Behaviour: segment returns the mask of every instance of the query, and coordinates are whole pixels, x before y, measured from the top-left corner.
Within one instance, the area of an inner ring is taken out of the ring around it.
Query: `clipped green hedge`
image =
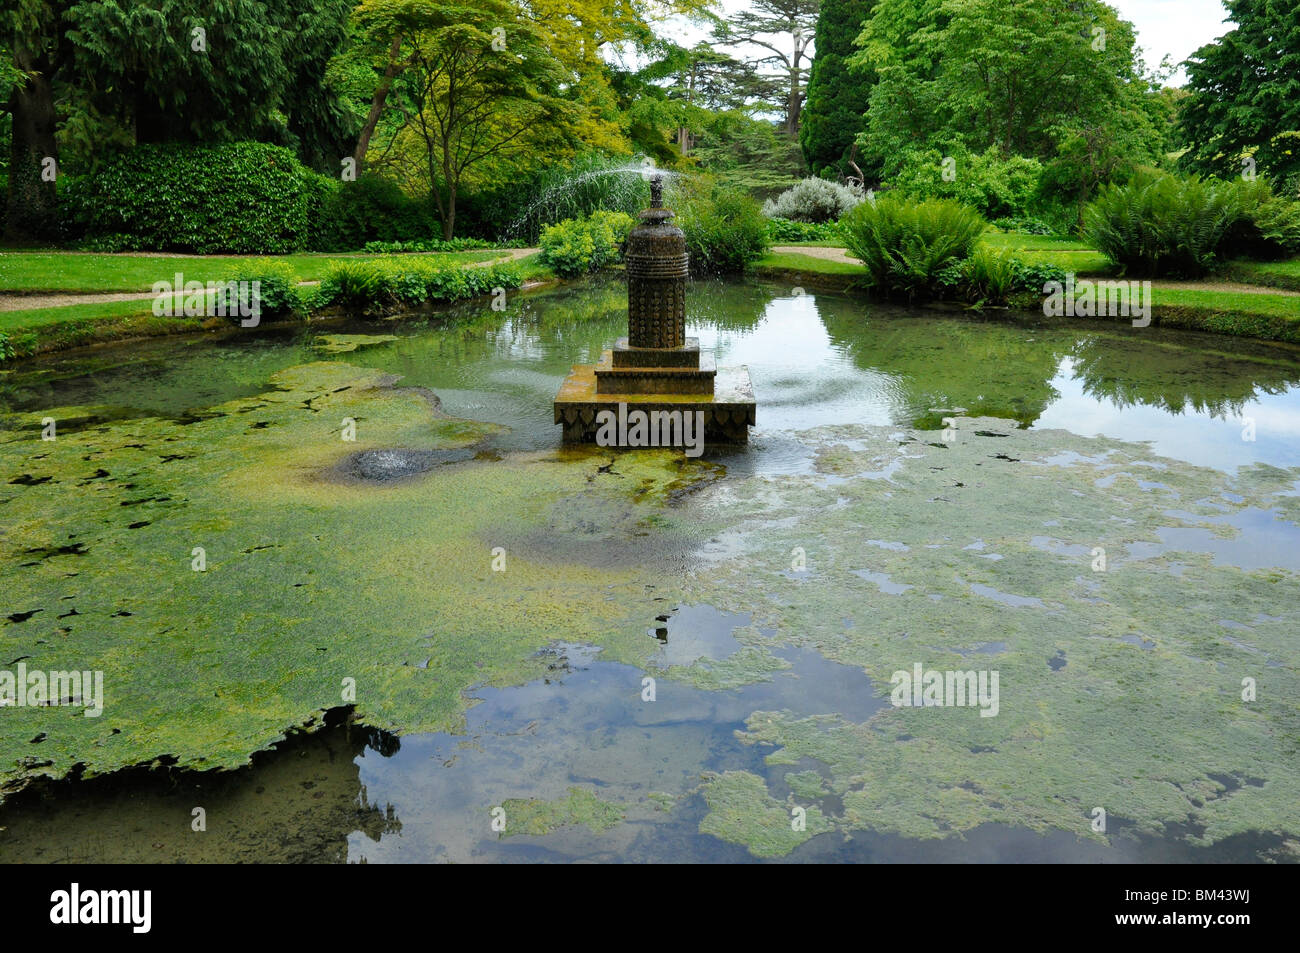
[[[353,313],[372,316],[413,309],[433,303],[454,301],[491,294],[498,288],[518,288],[524,282],[520,270],[512,264],[503,263],[483,266],[448,264],[425,258],[402,257],[331,261],[310,306],[313,310],[335,305]]]
[[[68,199],[90,242],[105,238],[118,248],[216,254],[279,254],[312,247],[315,229],[335,183],[302,165],[290,150],[268,144],[243,142],[214,146],[139,146],[112,159],[99,171],[78,180]]]

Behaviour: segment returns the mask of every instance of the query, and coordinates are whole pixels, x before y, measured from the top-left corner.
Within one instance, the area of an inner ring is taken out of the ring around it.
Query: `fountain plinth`
[[[662,205],[662,176],[651,178],[651,206],[640,214],[640,224],[630,233],[624,253],[628,290],[628,335],[604,352],[598,365],[575,365],[558,392],[554,405],[555,422],[564,426],[563,437],[566,442],[596,442],[601,411],[616,414],[639,410],[649,413],[701,412],[708,443],[744,443],[755,420],[755,402],[747,368],[716,368],[711,355],[702,354],[697,338],[685,338],[685,290],[690,265],[683,231],[671,223],[675,214]]]

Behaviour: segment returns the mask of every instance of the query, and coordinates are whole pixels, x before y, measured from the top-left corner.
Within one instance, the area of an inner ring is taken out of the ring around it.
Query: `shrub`
[[[1056,282],[1064,285],[1067,279],[1067,272],[1063,267],[1052,264],[1042,263],[1026,264],[1022,262],[1018,271],[1015,291],[1038,295],[1044,294],[1044,286],[1050,282]]]
[[[420,239],[408,241],[394,241],[390,242],[376,241],[367,242],[362,248],[364,252],[385,254],[398,253],[407,253],[454,252],[470,250],[488,249],[497,247],[496,243],[476,238],[454,238],[450,240],[432,239]]]
[[[1195,177],[1141,171],[1129,184],[1104,186],[1095,200],[1084,210],[1084,238],[1125,271],[1144,276],[1174,275],[1184,277],[1200,277],[1212,266],[1222,241],[1244,212],[1241,195],[1233,184],[1205,180]]]
[[[263,320],[279,318],[302,311],[303,301],[298,289],[298,278],[292,267],[287,262],[270,259],[256,259],[242,263],[227,277],[226,282],[257,282],[259,309],[259,318]],[[228,320],[238,324],[242,319],[239,309],[240,300],[236,290],[228,286],[219,286],[216,296],[216,303],[219,311],[224,308]]]
[[[820,178],[812,177],[801,181],[775,198],[767,201],[762,208],[763,214],[768,217],[808,223],[824,223],[837,221],[848,211],[864,200],[864,193],[859,189]]]
[[[1272,260],[1289,257],[1300,252],[1300,201],[1292,201],[1275,193],[1270,185],[1262,178],[1251,182],[1234,182],[1242,208],[1242,216],[1232,227],[1225,238],[1220,252],[1223,257],[1245,257],[1263,260]]]
[[[1007,250],[997,250],[985,245],[978,245],[969,257],[962,264],[962,275],[966,296],[972,301],[1000,304],[1006,302],[1010,295],[1020,287],[1019,277],[1024,264]]]
[[[371,243],[396,243],[426,240],[441,232],[441,224],[427,203],[409,196],[395,183],[375,175],[363,175],[352,182],[327,181],[312,247],[319,250],[339,251],[360,249]]]
[[[842,235],[837,223],[809,223],[780,218],[770,218],[767,223],[767,236],[771,243],[783,242],[842,241]]]
[[[290,150],[262,143],[246,142],[215,146],[139,146],[108,161],[97,173],[79,178],[68,200],[91,241],[102,235],[135,249],[211,253],[257,254],[282,253],[308,247],[330,181],[303,166]]]
[[[569,219],[543,228],[540,239],[541,261],[561,277],[570,278],[597,271],[621,257],[621,247],[633,225],[633,219],[624,212],[596,211],[586,218]]]
[[[1043,166],[1037,159],[1020,156],[1004,157],[995,146],[982,153],[972,153],[961,147],[954,147],[947,156],[937,150],[905,150],[890,164],[892,173],[888,178],[889,183],[899,194],[915,201],[934,198],[951,199],[970,206],[989,218],[1026,216],[1037,192]],[[944,179],[946,158],[953,160],[951,182]]]
[[[990,224],[1005,231],[1044,236],[1055,235],[1057,231],[1052,224],[1039,218],[1031,217],[1019,217],[1014,216],[993,219]]]
[[[6,361],[12,359],[15,355],[15,350],[9,337],[5,332],[0,332],[0,362]]]
[[[320,309],[334,304],[355,313],[374,315],[409,309],[437,302],[447,302],[490,294],[497,288],[515,288],[522,284],[522,275],[516,266],[505,264],[457,266],[426,258],[392,258],[362,259],[330,262],[312,306]]]
[[[738,272],[765,254],[769,245],[766,220],[758,203],[745,192],[710,179],[696,178],[675,190],[672,200],[677,212],[677,223],[684,231],[692,271],[698,274]]]
[[[879,196],[872,201],[862,203],[845,216],[841,223],[848,251],[862,260],[867,270],[869,284],[884,294],[929,295],[938,290],[940,274],[946,266],[968,258],[987,224],[975,211],[954,201],[940,199],[912,202],[888,196]]]

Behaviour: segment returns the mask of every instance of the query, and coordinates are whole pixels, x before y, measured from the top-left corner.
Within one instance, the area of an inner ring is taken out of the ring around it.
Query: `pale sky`
[[[1138,43],[1143,49],[1148,68],[1154,68],[1167,54],[1175,64],[1191,55],[1196,49],[1226,32],[1231,27],[1224,23],[1227,11],[1220,0],[1108,0],[1119,12],[1121,16],[1135,25]],[[706,31],[684,22],[665,27],[662,31],[686,46],[706,38]],[[721,11],[730,13],[748,6],[745,0],[721,0]],[[1180,70],[1168,81],[1173,85],[1183,85],[1186,75]]]

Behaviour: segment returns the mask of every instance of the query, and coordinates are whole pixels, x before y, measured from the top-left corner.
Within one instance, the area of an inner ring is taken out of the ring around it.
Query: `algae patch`
[[[603,833],[618,824],[624,817],[623,809],[616,804],[603,800],[588,790],[577,787],[570,787],[565,797],[553,800],[531,799],[507,799],[502,805],[505,826],[500,836],[527,835],[538,836],[548,834],[561,828],[580,825],[585,826],[597,834]]]
[[[14,707],[3,712],[8,726],[0,743],[0,789],[11,790],[36,776],[61,777],[77,768],[87,776],[154,761],[198,769],[235,767],[323,710],[353,704],[357,720],[390,731],[456,730],[461,725],[470,687],[522,683],[541,674],[538,650],[555,641],[602,644],[614,657],[637,663],[651,651],[641,634],[655,604],[636,568],[536,557],[518,542],[546,534],[555,548],[577,552],[586,542],[578,528],[547,525],[546,513],[560,501],[589,493],[600,463],[585,454],[534,453],[441,467],[378,487],[330,478],[348,457],[398,448],[440,457],[472,447],[500,428],[438,415],[427,391],[396,387],[386,374],[335,363],[318,363],[278,372],[265,393],[220,404],[184,421],[148,418],[93,423],[50,442],[40,440],[42,414],[10,414],[0,421],[0,562],[6,581],[6,610],[0,618],[0,650],[34,670],[103,671],[104,713],[89,719],[79,707]],[[646,483],[679,486],[683,472],[668,452],[637,457],[637,483],[602,482],[596,496],[633,514],[616,532],[626,535],[664,505],[665,492],[645,493]],[[665,557],[695,547],[694,529],[682,524],[657,529],[655,545]],[[496,548],[504,549],[505,572],[492,569]],[[356,424],[355,442],[341,439],[347,419]]]
[[[1268,467],[1245,467],[1235,476],[1157,458],[1141,445],[1010,427],[1006,421],[962,418],[952,444],[932,432],[863,427],[825,428],[800,435],[818,465],[811,475],[753,479],[700,502],[715,511],[721,557],[689,582],[687,599],[753,615],[754,624],[775,628],[781,638],[863,671],[886,693],[893,673],[921,664],[927,669],[1000,672],[1000,712],[984,718],[976,707],[888,707],[860,724],[833,710],[802,717],[783,711],[754,712],[740,739],[764,747],[772,771],[815,763],[843,810],[827,822],[839,831],[866,829],[923,838],[955,836],[987,822],[1096,837],[1090,815],[1096,806],[1152,835],[1177,829],[1201,845],[1254,829],[1293,835],[1300,830],[1300,674],[1294,633],[1300,628],[1300,584],[1286,551],[1247,546],[1225,514],[1283,513],[1300,473]],[[722,775],[704,785],[710,811],[701,828],[768,856],[794,842],[775,833],[776,811],[765,778]],[[1300,542],[1300,531],[1292,524],[1276,528],[1280,538]],[[804,571],[790,572],[792,553],[804,554]],[[1105,571],[1093,568],[1104,551]]]

